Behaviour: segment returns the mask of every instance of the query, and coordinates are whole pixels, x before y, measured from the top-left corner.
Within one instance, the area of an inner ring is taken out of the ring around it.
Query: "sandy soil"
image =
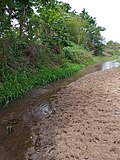
[[[64,89],[63,89],[56,94],[51,97],[50,102],[50,111],[44,109],[44,116],[39,116],[37,111],[32,114],[32,119],[29,125],[27,125],[29,132],[29,140],[26,138],[23,142],[29,142],[29,147],[25,147],[24,152],[24,157],[22,156],[11,159],[7,158],[0,159],[1,160],[59,160],[120,160],[120,68],[115,68],[109,70],[96,72],[88,75],[70,84]],[[11,154],[16,151],[11,150]],[[20,138],[18,142],[20,143]]]
[[[58,94],[58,98],[59,100],[57,106],[64,108],[61,114],[58,119],[63,124],[61,128],[56,127],[55,132],[56,130],[57,136],[56,134],[55,140],[56,144],[55,149],[51,154],[54,155],[55,159],[58,160],[62,159],[67,160],[69,159],[74,160],[78,160],[76,159],[83,160],[87,159],[90,160],[120,160],[120,70],[116,69],[111,69],[113,70],[109,70],[102,72],[98,72],[89,75],[82,78],[76,82],[71,84],[67,89]]]
[[[56,108],[55,114],[49,117],[48,116],[48,120],[44,121],[44,125],[48,127],[45,134],[41,133],[40,135],[40,130],[38,131],[39,137],[36,142],[37,144],[36,149],[32,148],[29,149],[28,152],[32,160],[79,160],[120,160],[120,69],[112,69],[110,70],[97,72],[86,76],[72,83],[65,89],[56,94],[56,101],[52,102],[52,106]]]

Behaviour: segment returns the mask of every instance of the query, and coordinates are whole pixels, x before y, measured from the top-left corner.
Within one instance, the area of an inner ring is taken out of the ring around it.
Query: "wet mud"
[[[115,160],[120,158],[119,151],[120,132],[119,128],[120,122],[120,98],[120,73],[119,69],[115,69],[105,70],[113,67],[117,67],[115,62],[112,61],[112,66],[107,64],[98,65],[93,67],[89,67],[81,73],[77,73],[70,77],[44,87],[36,87],[34,90],[23,97],[11,103],[7,108],[0,111],[0,160],[65,160],[70,159],[72,160],[77,159],[81,160],[85,159],[92,160],[96,159],[101,160],[113,159]]]

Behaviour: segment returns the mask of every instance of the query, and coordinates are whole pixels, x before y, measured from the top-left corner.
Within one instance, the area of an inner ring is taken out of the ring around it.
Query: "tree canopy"
[[[103,43],[103,39],[100,32],[105,30],[105,28],[97,25],[96,19],[89,15],[87,11],[84,9],[79,15],[75,11],[71,11],[71,6],[67,3],[59,2],[56,0],[25,0],[27,1],[21,0],[1,0],[0,11],[0,35],[1,39],[12,36],[13,37],[27,39],[28,41],[33,40],[31,41],[36,41],[40,43],[46,43],[53,48],[59,47],[57,48],[59,48],[57,52],[60,52],[60,48],[69,45],[69,42],[72,41],[80,45],[82,45],[87,49],[94,52],[96,54],[100,53],[102,50]]]

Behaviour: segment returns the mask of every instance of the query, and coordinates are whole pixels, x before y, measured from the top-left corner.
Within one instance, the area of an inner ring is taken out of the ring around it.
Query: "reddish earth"
[[[96,72],[85,76],[81,78],[76,81],[71,83],[61,90],[49,97],[49,101],[38,102],[33,106],[33,101],[29,100],[29,106],[27,101],[27,105],[30,107],[25,107],[25,102],[20,106],[20,101],[16,102],[16,104],[19,104],[19,112],[15,112],[14,107],[9,108],[7,113],[3,110],[0,115],[1,116],[0,135],[0,160],[120,160],[120,68],[115,68],[109,70]],[[40,99],[44,99],[44,95],[41,95]],[[9,109],[13,112],[10,114]],[[12,126],[12,129],[9,127]]]

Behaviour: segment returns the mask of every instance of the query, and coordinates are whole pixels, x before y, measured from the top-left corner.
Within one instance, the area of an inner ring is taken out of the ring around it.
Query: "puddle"
[[[44,117],[46,117],[50,115],[50,113],[51,115],[53,111],[50,107],[49,103],[46,101],[43,103],[38,104],[33,107],[26,109],[26,111],[22,113],[23,115],[23,122],[26,124],[32,120],[33,118],[40,119]]]
[[[111,68],[118,67],[120,66],[120,65],[119,61],[118,63],[117,60],[112,60],[114,61],[111,61],[103,63],[101,67],[102,67],[102,70],[106,70]]]

